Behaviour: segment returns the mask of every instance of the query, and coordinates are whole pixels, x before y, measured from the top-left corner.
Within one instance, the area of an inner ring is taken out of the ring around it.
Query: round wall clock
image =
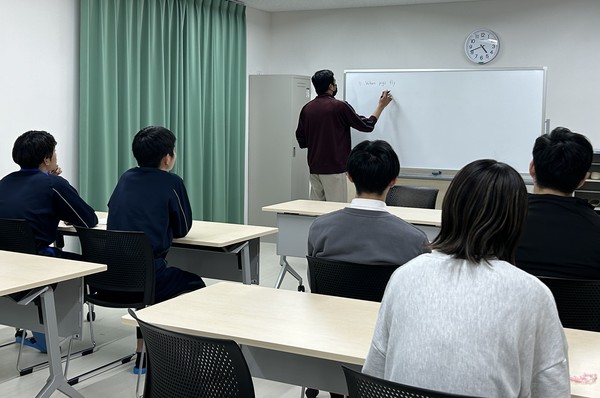
[[[485,64],[493,60],[498,54],[500,47],[499,39],[495,33],[488,29],[477,29],[467,36],[465,43],[465,52],[470,61],[479,64]]]

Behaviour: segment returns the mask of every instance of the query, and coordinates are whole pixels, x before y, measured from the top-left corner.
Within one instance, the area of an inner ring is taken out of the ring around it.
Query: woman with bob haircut
[[[485,159],[472,162],[459,171],[452,181],[443,202],[441,231],[431,244],[432,253],[423,254],[402,266],[392,275],[385,292],[370,349],[363,368],[363,373],[405,384],[450,393],[483,397],[570,397],[566,341],[552,294],[538,279],[513,266],[515,249],[523,227],[527,209],[527,192],[522,178],[512,167],[494,160]]]

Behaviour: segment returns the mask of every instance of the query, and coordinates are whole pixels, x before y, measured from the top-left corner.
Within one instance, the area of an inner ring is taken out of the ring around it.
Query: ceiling
[[[348,8],[385,6],[420,4],[471,1],[478,1],[476,0],[233,0],[236,2],[242,3],[251,8],[269,12],[312,10]]]

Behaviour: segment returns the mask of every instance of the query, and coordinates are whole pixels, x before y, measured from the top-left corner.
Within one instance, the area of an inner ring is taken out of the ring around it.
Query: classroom
[[[564,126],[587,136],[595,148],[600,148],[600,132],[594,120],[600,105],[600,53],[598,49],[600,2],[593,0],[556,0],[384,1],[289,1],[241,1],[245,5],[246,75],[279,74],[310,76],[318,69],[331,69],[341,84],[345,70],[370,69],[454,69],[547,67],[545,114],[551,127]],[[82,176],[79,155],[79,126],[80,0],[0,0],[0,48],[2,52],[0,67],[0,136],[4,142],[0,159],[0,177],[17,169],[9,152],[16,136],[28,130],[41,129],[52,133],[57,140],[62,175],[76,187],[82,180],[94,178],[93,170]],[[463,45],[468,34],[477,28],[488,28],[497,33],[502,43],[502,50],[491,63],[482,66],[474,64],[465,56]],[[275,284],[279,266],[273,242],[261,250],[261,265],[273,270],[261,270],[261,284]],[[17,387],[0,379],[0,396],[18,397],[36,393],[39,388]],[[292,397],[300,394],[300,389],[274,387],[275,391],[262,396]],[[245,166],[241,201],[246,207],[248,192],[248,171]],[[91,384],[87,396],[100,396],[101,386]],[[283,288],[296,290],[295,281],[287,276]],[[296,258],[292,266],[304,273],[306,265]],[[340,84],[338,98],[344,98],[344,85]],[[112,396],[133,396],[133,388],[128,388],[125,394]],[[402,102],[402,92],[394,92],[395,100]],[[248,213],[242,215],[242,222],[248,222]],[[127,331],[118,319],[113,323]],[[246,100],[246,130],[248,104]]]

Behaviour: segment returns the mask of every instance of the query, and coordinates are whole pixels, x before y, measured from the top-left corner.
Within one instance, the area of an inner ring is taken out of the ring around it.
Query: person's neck
[[[559,196],[564,197],[571,197],[572,193],[568,194],[554,189],[540,187],[535,184],[534,185],[534,189],[533,193],[536,194],[543,194]]]
[[[375,193],[366,193],[362,192],[364,193],[358,194],[357,193],[356,198],[363,199],[369,199],[374,200],[385,201],[385,195],[379,195]]]

